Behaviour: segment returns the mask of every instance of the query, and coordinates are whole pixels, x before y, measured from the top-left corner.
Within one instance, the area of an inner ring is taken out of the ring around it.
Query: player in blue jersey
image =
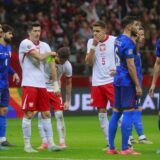
[[[156,61],[154,66],[152,83],[149,91],[150,96],[153,97],[154,95],[154,91],[156,86],[156,82],[158,78],[160,70],[160,38],[157,42],[156,47]],[[159,116],[158,123],[158,127],[160,131],[160,101],[159,103],[158,112],[159,110],[158,114]],[[160,154],[160,149],[159,150],[158,148],[157,153]]]
[[[10,43],[13,36],[12,31],[13,33],[13,28],[7,25],[3,25],[2,28],[2,34],[0,38],[0,142],[1,146],[14,146],[14,145],[9,143],[6,139],[6,115],[8,110],[9,100],[9,87],[8,76],[10,73],[13,77],[13,82],[14,80],[17,84],[19,82],[19,78],[18,74],[14,71],[10,65],[11,51],[11,46],[8,44]]]
[[[148,140],[144,134],[142,121],[141,117],[142,109],[141,103],[141,99],[140,99],[138,100],[137,101],[137,107],[134,112],[133,117],[133,123],[139,137],[139,141],[136,141],[132,136],[131,134],[130,139],[130,141],[128,142],[133,143],[150,144],[152,144],[152,142]],[[137,41],[136,39],[137,50],[137,54],[135,58],[135,64],[138,77],[139,81],[139,82],[142,88],[142,71],[141,56],[139,52],[140,47],[143,45],[144,41],[144,28],[141,26],[140,25],[138,32],[137,37],[138,35]]]
[[[137,28],[139,24],[135,17],[134,17],[128,16],[130,17],[125,17],[122,21],[122,26],[124,30],[122,35],[118,36],[115,41],[115,46],[116,62],[117,66],[116,70],[116,74],[114,78],[114,87],[115,91],[114,104],[113,112],[110,120],[109,127],[109,150],[106,152],[109,154],[115,154],[119,153],[115,148],[114,143],[118,122],[118,121],[122,114],[123,112],[122,126],[121,124],[122,144],[122,149],[120,152],[120,154],[124,155],[128,154],[139,155],[139,153],[132,150],[128,145],[129,136],[131,132],[132,126],[133,121],[132,120],[134,108],[136,105],[137,101],[142,94],[142,90],[138,79],[135,63],[136,57],[136,40],[132,41],[131,37],[137,37]]]

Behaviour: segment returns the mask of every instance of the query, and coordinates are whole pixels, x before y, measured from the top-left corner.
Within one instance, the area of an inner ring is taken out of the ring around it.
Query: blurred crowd
[[[26,35],[26,26],[28,22],[32,21],[37,20],[41,23],[42,29],[42,33],[41,38],[45,41],[51,46],[52,50],[56,50],[58,48],[62,46],[70,46],[71,50],[71,54],[70,61],[72,62],[74,69],[74,74],[88,75],[90,72],[90,68],[86,67],[84,63],[84,59],[86,52],[86,43],[88,39],[92,37],[92,31],[90,27],[93,22],[98,20],[102,20],[106,22],[107,26],[107,33],[113,35],[117,36],[121,31],[121,21],[124,16],[129,15],[133,15],[138,16],[141,21],[142,21],[145,28],[145,34],[146,38],[144,47],[141,48],[142,57],[143,73],[146,74],[150,74],[155,60],[155,45],[158,38],[160,38],[160,0],[0,0],[0,23],[7,23],[13,26],[15,29],[14,49],[18,48],[19,43]]]

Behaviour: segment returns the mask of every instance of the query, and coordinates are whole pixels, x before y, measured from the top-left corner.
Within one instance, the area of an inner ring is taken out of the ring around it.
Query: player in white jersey
[[[51,151],[59,150],[61,149],[57,146],[56,146],[53,139],[52,126],[50,117],[51,117],[49,105],[49,100],[46,88],[44,74],[44,67],[43,60],[50,56],[55,56],[55,52],[51,52],[50,48],[48,44],[39,40],[41,31],[41,28],[39,23],[33,22],[35,23],[30,23],[28,26],[28,32],[29,38],[25,39],[20,43],[19,50],[19,60],[21,65],[22,71],[22,109],[24,112],[24,116],[22,122],[22,126],[24,138],[24,151],[27,152],[37,152],[37,150],[33,149],[30,143],[31,133],[31,120],[34,115],[34,111],[38,111],[41,112],[43,118],[42,119],[43,126],[44,126],[47,137],[48,144],[48,149]],[[56,76],[56,68],[52,66],[52,74],[53,72]],[[51,64],[53,66],[54,64],[55,63]]]
[[[98,110],[98,115],[101,127],[104,135],[108,145],[108,122],[106,106],[108,101],[110,102],[110,106],[113,106],[114,95],[113,78],[112,74],[115,70],[116,66],[115,66],[114,45],[115,38],[114,36],[106,35],[106,26],[104,22],[102,21],[97,21],[92,25],[93,33],[93,39],[89,39],[87,45],[87,53],[86,58],[85,60],[88,65],[92,65],[93,66],[92,73],[92,78],[91,99],[91,106],[96,107]]]
[[[70,51],[68,47],[62,47],[57,51],[57,55],[55,59],[57,68],[57,79],[60,87],[61,89],[61,78],[63,74],[65,77],[66,91],[66,95],[65,102],[63,105],[62,96],[56,96],[55,93],[55,89],[53,85],[52,80],[50,80],[50,70],[47,63],[45,65],[45,71],[46,85],[49,97],[49,100],[52,107],[55,113],[56,123],[57,123],[57,127],[59,138],[59,146],[63,149],[67,148],[66,147],[65,138],[65,127],[63,113],[63,109],[68,110],[70,102],[72,86],[72,66],[70,62],[68,61],[70,53]],[[41,119],[41,115],[39,112],[38,116],[39,120],[38,122],[38,126],[40,134],[42,141],[42,143],[38,149],[45,149],[48,145],[46,138],[46,133],[45,135],[44,129],[42,125]]]

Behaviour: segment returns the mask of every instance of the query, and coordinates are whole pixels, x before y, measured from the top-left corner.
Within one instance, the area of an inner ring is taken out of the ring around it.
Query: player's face
[[[4,39],[6,43],[10,43],[13,37],[13,34],[10,30],[9,32],[4,33]]]
[[[131,37],[132,36],[137,36],[139,30],[140,22],[138,21],[134,21],[130,26]]]
[[[144,30],[142,29],[141,28],[138,32],[138,38],[139,36],[138,41],[140,43],[144,43],[145,38],[144,34]]]
[[[66,61],[67,60],[61,59],[58,55],[58,53],[55,58],[55,62],[58,64],[59,64],[63,65]]]
[[[93,28],[93,36],[94,38],[97,34],[102,33],[100,34],[105,35],[105,29],[100,28],[102,27],[96,26],[94,27]],[[104,37],[103,36],[101,40],[103,40]]]
[[[41,28],[39,27],[33,27],[31,31],[30,30],[29,35],[31,39],[31,40],[35,41],[39,41],[41,32]]]

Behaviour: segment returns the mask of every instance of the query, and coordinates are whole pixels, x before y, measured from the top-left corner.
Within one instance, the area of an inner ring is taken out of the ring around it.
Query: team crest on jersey
[[[32,109],[33,105],[33,102],[30,102],[29,104],[29,108],[30,106]]]
[[[106,45],[104,44],[100,44],[100,51],[105,51],[106,49]]]

